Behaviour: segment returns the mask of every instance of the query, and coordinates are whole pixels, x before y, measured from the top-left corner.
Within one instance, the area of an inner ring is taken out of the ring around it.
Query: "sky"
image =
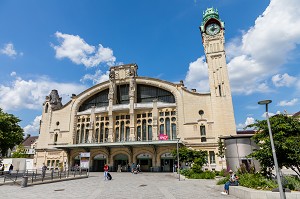
[[[237,129],[241,129],[257,120],[265,119],[265,107],[257,104],[259,100],[272,99],[269,109],[270,114],[283,113],[292,114],[300,111],[300,70],[298,66],[300,62],[300,5],[298,0],[163,0],[142,1],[138,0],[81,0],[43,0],[0,0],[0,106],[5,112],[16,115],[21,120],[20,124],[25,134],[38,135],[39,121],[41,117],[43,102],[52,89],[57,89],[65,104],[72,94],[78,94],[90,87],[108,79],[108,71],[110,66],[133,63],[138,65],[138,75],[157,78],[176,83],[182,80],[189,89],[196,88],[198,92],[208,92],[208,75],[199,27],[202,21],[203,11],[211,7],[218,9],[221,20],[225,22],[225,38],[226,56],[231,87],[236,125]]]

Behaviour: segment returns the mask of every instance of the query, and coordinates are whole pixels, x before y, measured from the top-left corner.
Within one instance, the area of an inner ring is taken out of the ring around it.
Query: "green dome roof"
[[[219,17],[218,10],[213,8],[209,8],[204,12],[203,13],[203,23],[205,23],[210,19],[212,18],[219,19]]]
[[[213,8],[207,8],[205,12],[203,12],[203,20],[201,25],[200,28],[202,32],[204,31],[204,27],[207,21],[208,21],[213,18],[214,19],[218,20],[219,21],[222,28],[224,28],[224,22],[223,22],[220,20],[218,10]]]

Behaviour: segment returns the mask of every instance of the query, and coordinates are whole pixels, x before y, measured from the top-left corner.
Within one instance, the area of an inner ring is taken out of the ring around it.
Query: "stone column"
[[[129,92],[130,104],[130,108],[129,112],[130,116],[130,138],[129,136],[130,141],[134,141],[136,140],[135,131],[135,119],[134,106],[136,99],[135,101],[136,91],[136,85],[135,78],[136,77],[132,76],[130,78],[130,87]]]
[[[153,104],[152,115],[153,119],[152,134],[152,140],[158,140],[158,113],[157,100],[153,100]]]

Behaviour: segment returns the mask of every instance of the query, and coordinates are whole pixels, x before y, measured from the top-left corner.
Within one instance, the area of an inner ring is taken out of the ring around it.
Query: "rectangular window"
[[[213,151],[209,151],[209,154],[210,164],[215,164],[216,163],[215,160],[215,152]]]
[[[152,113],[148,113],[148,117],[152,117]]]
[[[206,136],[206,132],[205,127],[206,126],[202,125],[200,127],[200,132],[201,136]]]
[[[164,112],[159,112],[159,116],[164,116]]]
[[[176,115],[176,111],[171,111],[171,115]]]
[[[207,141],[206,134],[206,130],[204,125],[201,125],[200,128],[201,142],[206,142]]]

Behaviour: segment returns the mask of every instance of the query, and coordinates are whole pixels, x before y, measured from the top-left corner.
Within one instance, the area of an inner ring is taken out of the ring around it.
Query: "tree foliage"
[[[23,145],[21,144],[17,146],[16,151],[12,154],[12,158],[28,158],[29,156],[30,155],[26,154],[26,151]]]
[[[178,151],[179,155],[179,161],[182,162],[188,163],[190,166],[192,162],[193,163],[192,170],[193,168],[194,172],[200,172],[204,164],[207,163],[207,155],[208,157],[207,151],[198,150],[194,150],[183,146],[184,147],[180,147]],[[177,151],[175,148],[172,152],[173,157],[177,157]]]
[[[14,116],[14,115],[3,112],[1,108],[0,109],[0,154],[4,155],[7,153],[8,149],[12,149],[15,145],[17,145],[21,143],[23,139],[23,130],[18,124],[21,120]]]
[[[284,167],[290,168],[294,171],[300,176],[300,121],[295,118],[286,116],[286,115],[279,114],[274,116],[270,118],[270,121],[273,137],[278,164],[280,168]],[[274,164],[267,122],[265,119],[261,121],[257,121],[253,124],[247,127],[253,127],[258,131],[252,138],[259,147],[260,148],[249,155],[255,157],[260,163],[264,172],[274,168]]]

